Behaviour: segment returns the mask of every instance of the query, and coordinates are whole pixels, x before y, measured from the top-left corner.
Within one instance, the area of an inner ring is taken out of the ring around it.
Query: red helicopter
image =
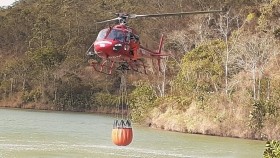
[[[209,11],[203,11],[185,12],[173,13],[153,14],[143,15],[120,13],[116,13],[117,17],[112,19],[99,22],[96,23],[118,22],[117,24],[111,27],[106,28],[100,31],[95,41],[91,46],[86,54],[95,60],[89,60],[90,63],[96,71],[107,74],[111,74],[115,70],[119,70],[123,71],[128,70],[133,70],[137,72],[143,73],[147,74],[146,67],[143,58],[152,58],[158,60],[158,65],[159,71],[161,71],[160,62],[161,59],[169,54],[162,54],[163,39],[163,35],[161,38],[159,43],[159,47],[157,51],[153,51],[147,48],[143,47],[140,43],[139,36],[135,30],[127,25],[128,19],[151,17],[176,16],[180,15],[203,14],[211,13],[224,12],[224,10],[213,10]]]

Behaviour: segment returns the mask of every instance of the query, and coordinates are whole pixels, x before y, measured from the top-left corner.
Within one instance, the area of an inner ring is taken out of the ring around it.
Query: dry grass
[[[178,104],[174,101],[166,102],[155,108],[151,113],[151,118],[150,122],[152,127],[156,128],[160,128],[166,130],[184,132],[202,134],[222,136],[229,137],[233,137],[255,139],[279,139],[278,133],[280,132],[280,124],[275,121],[269,121],[264,123],[265,128],[259,133],[255,133],[249,126],[250,119],[249,118],[250,112],[252,108],[249,95],[247,91],[242,89],[248,88],[244,86],[238,93],[234,93],[230,99],[223,94],[212,94],[209,98],[207,103],[202,109],[198,102],[193,102],[183,111]]]
[[[250,113],[253,109],[252,102],[252,97],[249,91],[252,90],[252,82],[250,73],[242,72],[233,78],[230,83],[232,90],[229,97],[222,93],[208,94],[206,103],[201,107],[201,103],[193,101],[189,106],[185,106],[183,111],[175,100],[167,101],[155,108],[151,113],[151,127],[174,131],[193,133],[231,137],[237,137],[242,138],[270,140],[275,139],[280,140],[280,116],[266,116],[263,123],[263,127],[261,130],[257,131],[249,126],[250,122]],[[280,71],[275,69],[271,69],[279,72],[275,72],[273,78],[274,80],[280,78],[279,75]]]
[[[226,136],[231,137],[239,137],[246,138],[248,134],[248,130],[246,125],[246,121],[244,121],[244,114],[241,114],[241,108],[237,110],[240,114],[236,115],[230,110],[222,109],[224,110],[211,108],[212,109],[199,109],[195,103],[194,103],[184,112],[178,109],[174,109],[169,106],[165,112],[161,112],[159,109],[155,108],[152,113],[153,117],[151,121],[152,127],[156,128],[160,128],[166,130],[183,132],[203,134],[212,135]],[[243,116],[240,118],[241,115]]]
[[[20,98],[21,94],[22,93],[17,93],[19,94],[16,94],[11,97],[6,98],[0,101],[0,107],[6,107],[17,108],[21,108],[22,104],[21,97]]]

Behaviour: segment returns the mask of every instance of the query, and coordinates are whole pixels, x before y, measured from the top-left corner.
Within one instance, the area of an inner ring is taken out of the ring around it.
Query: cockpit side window
[[[129,32],[126,33],[126,37],[125,41],[128,43],[130,43],[130,41],[131,33]]]
[[[107,28],[102,30],[101,30],[98,35],[96,39],[96,41],[99,41],[105,38],[107,33],[109,29]]]
[[[107,39],[117,40],[121,42],[124,42],[125,40],[125,36],[124,32],[120,30],[112,29],[109,34],[108,33]]]

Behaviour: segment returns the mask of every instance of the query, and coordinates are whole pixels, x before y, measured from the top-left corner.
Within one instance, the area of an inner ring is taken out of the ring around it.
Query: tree
[[[228,94],[229,88],[228,82],[229,82],[229,73],[230,56],[232,52],[234,46],[237,40],[236,41],[236,37],[232,38],[230,42],[229,39],[229,37],[232,31],[233,27],[230,27],[231,23],[237,19],[239,19],[235,17],[231,18],[233,16],[230,16],[230,11],[227,11],[224,15],[220,15],[219,25],[219,29],[218,29],[224,39],[226,48],[225,51],[225,59],[223,60],[224,64],[225,74],[225,93]]]
[[[133,90],[129,97],[130,98],[130,102],[129,102],[132,108],[132,113],[131,113],[133,121],[143,122],[141,121],[145,120],[148,115],[149,110],[153,107],[152,105],[156,98],[156,95],[153,89],[148,83],[143,82],[139,81],[141,82],[138,82],[136,89]]]
[[[262,78],[264,73],[264,69],[267,64],[268,64],[269,60],[272,57],[278,54],[278,53],[275,41],[276,42],[272,36],[268,34],[262,33],[252,35],[251,34],[249,39],[245,32],[243,32],[241,37],[240,37],[235,49],[237,55],[235,58],[236,63],[238,66],[246,71],[251,72],[251,76],[253,83],[252,88],[253,96],[252,96],[254,100],[258,100],[259,99],[260,89],[260,82],[259,82]]]
[[[216,92],[223,86],[221,81],[223,77],[224,71],[222,67],[222,61],[221,54],[225,47],[222,41],[216,40],[218,41],[211,41],[200,46],[199,46],[184,56],[182,60],[181,69],[178,74],[174,82],[175,89],[183,94],[188,94],[193,91],[198,94],[203,93],[209,93]]]

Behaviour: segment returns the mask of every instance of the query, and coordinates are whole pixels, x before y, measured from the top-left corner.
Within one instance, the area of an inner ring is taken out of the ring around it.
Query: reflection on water
[[[194,135],[157,130],[134,125],[134,139],[131,145],[124,147],[115,146],[111,141],[111,134],[112,124],[114,119],[112,117],[93,114],[50,112],[0,109],[0,158],[89,158],[93,157],[104,158],[118,158],[131,157],[164,158],[168,157],[173,158],[179,157],[202,158],[253,158],[262,157],[262,153],[266,142],[249,140],[216,137],[210,136]]]

